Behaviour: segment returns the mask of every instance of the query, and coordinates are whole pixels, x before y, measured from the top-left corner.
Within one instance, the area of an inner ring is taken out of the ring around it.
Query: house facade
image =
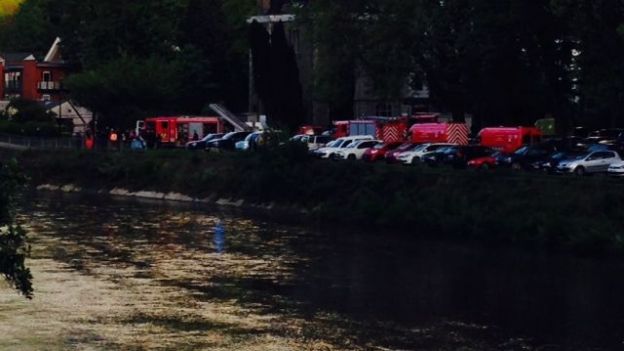
[[[63,81],[69,73],[71,68],[69,64],[63,60],[60,50],[60,39],[57,38],[44,58],[38,60],[33,53],[0,53],[0,100],[10,100],[16,98],[21,98],[36,101],[44,101],[59,102],[65,100],[66,96],[66,91],[63,85]]]
[[[94,116],[92,112],[87,109],[76,104],[68,99],[68,93],[63,84],[65,78],[71,74],[72,66],[63,59],[61,52],[61,41],[58,37],[43,58],[37,58],[33,53],[0,53],[0,109],[5,110],[9,104],[11,100],[18,98],[40,102],[47,111],[55,114],[57,119],[72,124],[74,133],[84,133],[89,129]]]

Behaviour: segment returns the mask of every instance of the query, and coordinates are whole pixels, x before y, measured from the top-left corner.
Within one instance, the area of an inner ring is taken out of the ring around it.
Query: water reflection
[[[225,228],[221,220],[222,219],[217,219],[214,229],[214,240],[213,240],[215,247],[216,252],[220,254],[224,252],[225,250]]]
[[[528,253],[516,250],[415,240],[386,233],[382,236],[359,233],[318,231],[266,222],[246,215],[183,206],[166,207],[162,204],[141,205],[131,202],[109,202],[98,199],[66,197],[33,201],[21,217],[33,239],[36,297],[32,307],[22,307],[9,291],[0,290],[0,304],[20,312],[5,315],[0,308],[0,350],[11,344],[1,335],[13,335],[12,340],[26,343],[32,330],[49,330],[49,336],[71,334],[54,349],[91,348],[94,344],[124,349],[210,349],[364,350],[377,349],[457,350],[465,346],[473,350],[538,350],[549,344],[549,350],[606,350],[618,348],[624,337],[624,283],[619,279],[624,273],[623,263]],[[92,335],[88,340],[74,340],[79,335]],[[12,315],[30,316],[15,320]],[[44,324],[48,319],[61,322]]]

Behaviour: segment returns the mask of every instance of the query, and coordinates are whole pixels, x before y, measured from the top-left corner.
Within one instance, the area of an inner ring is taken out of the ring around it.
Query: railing
[[[0,147],[12,149],[33,149],[50,150],[73,149],[78,149],[83,147],[82,138],[78,139],[69,137],[52,138],[38,137],[32,137],[18,136],[6,134],[0,134]]]
[[[37,88],[40,90],[60,90],[63,88],[61,82],[55,81],[41,81],[37,83]]]

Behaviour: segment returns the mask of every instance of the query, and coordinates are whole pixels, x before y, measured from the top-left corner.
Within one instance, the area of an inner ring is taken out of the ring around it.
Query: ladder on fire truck
[[[235,130],[239,132],[244,131],[250,131],[253,129],[222,105],[218,104],[210,104],[209,107],[222,118],[226,121],[230,123],[235,129]]]

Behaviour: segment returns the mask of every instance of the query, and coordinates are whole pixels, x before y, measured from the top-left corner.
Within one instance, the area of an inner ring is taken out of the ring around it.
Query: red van
[[[495,128],[484,128],[479,134],[480,144],[506,153],[512,153],[525,145],[532,145],[540,142],[543,134],[537,127],[497,127]]]
[[[447,143],[461,145],[467,145],[469,142],[469,130],[466,124],[460,123],[424,123],[422,124],[415,124],[410,128],[411,142],[415,144],[434,143]]]

